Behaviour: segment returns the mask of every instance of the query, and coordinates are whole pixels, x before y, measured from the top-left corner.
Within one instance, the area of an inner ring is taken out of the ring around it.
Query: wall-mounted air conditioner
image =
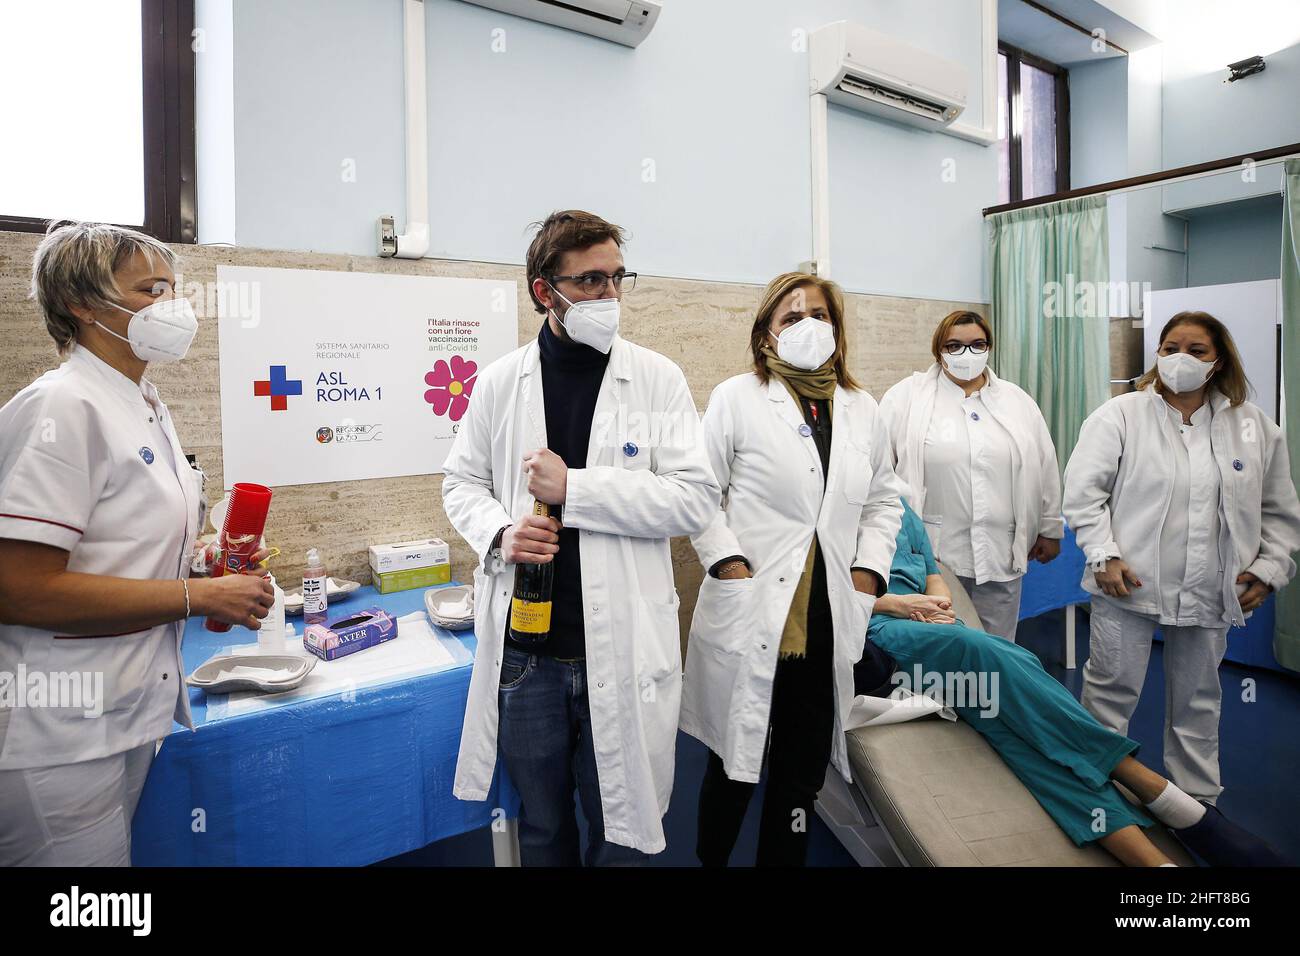
[[[466,0],[477,5],[596,36],[631,47],[639,45],[654,27],[662,8],[662,0]]]
[[[939,129],[952,123],[965,109],[968,81],[964,66],[907,45],[886,35],[846,21],[838,21],[815,30],[809,38],[811,93],[824,93],[832,103],[924,128]]]

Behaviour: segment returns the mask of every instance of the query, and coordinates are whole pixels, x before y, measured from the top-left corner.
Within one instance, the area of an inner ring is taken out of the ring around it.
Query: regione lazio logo
[[[269,396],[271,400],[271,409],[275,411],[287,410],[287,396],[300,396],[302,392],[302,381],[298,379],[287,379],[286,366],[280,365],[274,365],[270,367],[269,380],[254,380],[254,395],[260,397]]]
[[[475,382],[477,364],[458,355],[453,355],[449,363],[438,359],[433,370],[425,375],[425,383],[431,387],[424,393],[424,397],[437,415],[448,415],[453,422],[460,420],[465,413]]]

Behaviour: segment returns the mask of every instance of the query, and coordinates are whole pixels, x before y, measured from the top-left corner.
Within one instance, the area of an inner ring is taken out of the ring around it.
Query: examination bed
[[[950,721],[934,715],[907,722],[860,728],[846,733],[853,782],[848,784],[832,766],[816,804],[817,813],[860,865],[871,866],[1118,866],[1120,862],[1096,845],[1079,848],[1059,828],[984,738],[963,721]],[[947,568],[940,568],[952,593],[955,614],[969,625],[981,627],[977,613],[961,585]],[[1167,830],[1157,824],[1145,832],[1175,864],[1191,866],[1195,863]]]

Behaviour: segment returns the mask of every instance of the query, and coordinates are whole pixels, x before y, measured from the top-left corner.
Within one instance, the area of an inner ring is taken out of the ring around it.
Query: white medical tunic
[[[924,470],[926,489],[924,516],[933,543],[938,538],[937,555],[957,576],[972,578],[978,583],[1011,581],[1021,576],[1013,570],[1015,522],[1013,488],[1019,463],[1015,443],[1005,428],[989,413],[978,391],[969,396],[945,375],[939,376],[932,418],[924,442]]]
[[[64,363],[23,389],[0,410],[0,537],[48,544],[69,552],[67,571],[139,579],[178,579],[189,576],[189,558],[200,524],[202,475],[188,465],[166,408],[148,380],[137,384],[78,344]],[[192,727],[180,651],[184,620],[129,633],[80,636],[0,623],[0,674],[13,675],[10,693],[0,698],[0,770],[55,766],[118,754],[167,735],[174,719]],[[95,674],[102,674],[102,695],[95,695]],[[178,614],[184,597],[177,586]],[[45,700],[37,694],[44,681]]]
[[[1222,526],[1219,470],[1211,447],[1211,425],[1213,414],[1210,403],[1204,403],[1190,418],[1191,424],[1183,424],[1182,413],[1161,400],[1166,412],[1164,426],[1172,438],[1174,473],[1173,486],[1168,513],[1160,534],[1160,568],[1158,584],[1162,610],[1160,621],[1165,625],[1220,627],[1224,611],[1222,593],[1222,564],[1219,551]]]

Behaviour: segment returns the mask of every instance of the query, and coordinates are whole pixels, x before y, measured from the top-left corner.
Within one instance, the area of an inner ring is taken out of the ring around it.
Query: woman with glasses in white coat
[[[887,420],[897,474],[906,482],[908,503],[922,517],[935,554],[957,576],[970,597],[988,633],[1014,641],[1018,623],[1022,581],[1029,559],[1047,563],[1058,555],[1063,531],[1059,469],[1052,440],[1038,405],[1019,386],[998,377],[986,366],[994,343],[991,329],[985,318],[971,311],[954,311],[940,322],[932,337],[931,350],[936,362],[926,372],[917,372],[893,386],[882,399],[881,410]]]
[[[1090,656],[1084,668],[1083,705],[1105,726],[1124,735],[1144,684],[1154,628],[1161,627],[1166,688],[1164,760],[1168,777],[1191,796],[1213,805],[1221,791],[1218,746],[1221,694],[1218,669],[1226,650],[1226,633],[1292,578],[1297,567],[1291,555],[1300,547],[1300,510],[1282,430],[1247,398],[1249,385],[1233,338],[1220,321],[1205,312],[1179,312],[1161,330],[1156,365],[1136,382],[1137,390],[1111,399],[1086,419],[1065,473],[1064,511],[1089,564],[1082,583],[1092,598]]]
[[[902,513],[899,484],[891,468],[887,437],[875,402],[848,374],[842,297],[834,283],[799,272],[778,276],[766,288],[751,331],[752,370],[721,383],[712,394],[703,421],[708,454],[725,499],[709,527],[691,540],[706,571],[691,625],[681,708],[681,728],[711,748],[699,802],[697,854],[705,866],[726,865],[763,764],[768,768],[758,848],[758,865],[803,865],[810,817],[830,761],[849,780],[843,725],[854,697],[853,667],[860,659],[875,597],[885,591]]]

